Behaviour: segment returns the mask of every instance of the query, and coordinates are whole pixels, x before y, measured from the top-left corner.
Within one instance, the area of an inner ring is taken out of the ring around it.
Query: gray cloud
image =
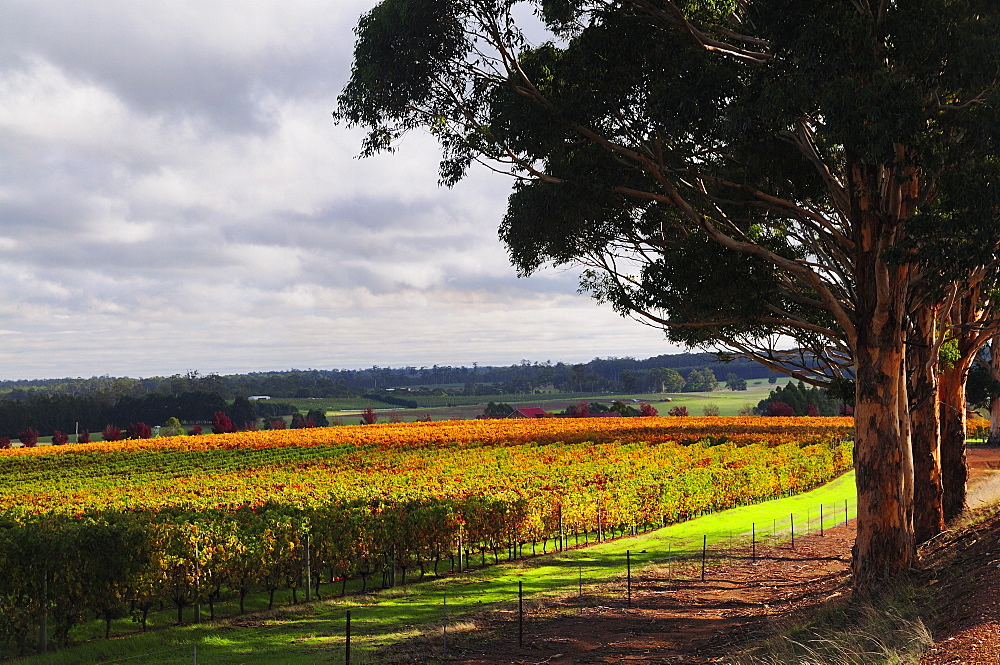
[[[0,359],[4,378],[104,374],[148,375],[192,370],[228,372],[287,368],[514,361],[521,358],[583,361],[599,355],[646,355],[666,351],[660,334],[625,321],[577,294],[575,273],[552,271],[518,281],[495,234],[511,183],[479,171],[450,191],[436,187],[437,149],[429,135],[412,134],[395,155],[357,161],[361,133],[332,125],[330,114],[349,71],[354,23],[374,0],[264,2],[181,0],[168,3],[7,0],[1,10],[5,30],[0,47]]]
[[[343,23],[368,8],[369,2],[259,2],[252,5],[239,1],[202,2],[181,0],[153,5],[122,0],[65,3],[10,0],[4,4],[4,18],[8,26],[0,56],[7,63],[30,55],[64,64],[70,75],[106,87],[132,107],[146,113],[196,113],[211,120],[217,129],[239,132],[259,130],[264,126],[250,103],[254,95],[265,89],[288,97],[334,93],[346,75],[341,65],[349,55],[354,37]]]

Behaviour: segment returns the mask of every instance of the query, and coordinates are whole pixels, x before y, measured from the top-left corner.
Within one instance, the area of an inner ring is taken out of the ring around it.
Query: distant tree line
[[[361,370],[297,370],[229,375],[197,373],[140,379],[108,376],[38,380],[0,381],[0,437],[13,437],[30,428],[44,437],[56,432],[100,431],[110,424],[123,428],[132,423],[164,424],[172,417],[183,423],[211,423],[216,412],[224,412],[237,429],[262,417],[268,425],[276,418],[297,413],[294,407],[280,402],[281,398],[364,397],[402,408],[418,408],[413,396],[456,394],[493,396],[543,391],[629,393],[710,391],[716,388],[722,375],[730,389],[743,389],[747,378],[771,378],[776,375],[760,366],[739,359],[726,363],[711,354],[674,354],[639,360],[632,358],[606,358],[575,364],[524,361],[508,366],[446,366],[386,368],[376,366]],[[268,396],[276,399],[250,401],[247,396]],[[389,392],[387,388],[407,388],[408,392]],[[318,424],[319,416],[301,421]]]
[[[642,360],[628,357],[598,359],[576,364],[522,361],[508,366],[445,366],[388,368],[376,366],[357,370],[295,370],[227,375],[211,374],[203,375],[194,371],[167,377],[135,378],[109,376],[36,380],[0,381],[0,396],[22,401],[33,395],[44,394],[100,397],[103,401],[113,403],[123,397],[140,397],[150,394],[180,395],[187,392],[211,392],[229,401],[239,396],[267,395],[273,398],[357,397],[366,393],[381,394],[385,388],[451,387],[467,393],[486,396],[529,392],[542,388],[571,392],[654,392],[669,386],[675,392],[682,391],[663,375],[668,369],[687,380],[692,371],[703,372],[707,367],[717,380],[730,374],[745,380],[773,377],[777,374],[740,358],[725,363],[712,353],[659,355]]]
[[[245,396],[228,402],[218,392],[190,391],[176,395],[155,393],[138,396],[127,395],[110,402],[100,395],[34,394],[18,399],[0,399],[0,437],[15,437],[26,430],[36,430],[40,436],[50,436],[56,431],[73,433],[77,430],[102,431],[109,425],[123,428],[133,423],[163,425],[173,417],[182,423],[211,423],[216,412],[224,412],[241,429],[248,423],[257,419],[290,415],[297,412],[292,405],[266,400],[250,401]]]
[[[640,403],[638,407],[626,404],[619,399],[609,404],[583,401],[569,406],[563,411],[551,414],[547,416],[564,417],[586,417],[610,414],[616,414],[623,417],[654,416],[658,415],[657,409],[648,403]],[[515,408],[509,404],[503,402],[497,403],[490,400],[485,407],[481,418],[505,418],[514,414]]]
[[[838,400],[830,396],[826,390],[816,387],[806,387],[802,381],[789,383],[784,386],[773,389],[765,400],[760,401],[756,408],[756,413],[765,416],[826,416],[845,415],[847,408]]]
[[[366,398],[394,406],[398,406],[404,408],[419,408],[419,403],[414,400],[387,393],[372,392],[362,395]]]

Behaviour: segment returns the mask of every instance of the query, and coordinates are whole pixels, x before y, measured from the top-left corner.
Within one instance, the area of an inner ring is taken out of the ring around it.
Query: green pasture
[[[177,613],[169,607],[150,619],[155,629],[143,634],[121,621],[114,624],[112,640],[99,639],[104,625],[95,622],[87,626],[92,639],[85,644],[17,661],[32,665],[125,663],[162,664],[205,663],[228,665],[243,663],[343,663],[345,659],[345,621],[348,610],[352,616],[352,663],[376,663],[378,649],[416,639],[425,645],[439,643],[444,623],[453,639],[472,629],[468,616],[490,610],[509,618],[517,607],[518,582],[522,585],[526,600],[536,604],[555,597],[585,604],[625,604],[626,551],[630,552],[633,580],[638,580],[646,566],[667,564],[671,579],[679,581],[700,579],[703,541],[708,543],[708,578],[712,576],[711,564],[727,557],[749,557],[751,532],[761,545],[789,542],[793,521],[796,536],[819,531],[822,505],[823,529],[844,522],[846,501],[853,519],[855,492],[853,472],[810,492],[711,514],[637,535],[452,575],[447,561],[442,563],[442,577],[371,593],[329,598],[340,585],[324,586],[324,600],[238,616],[214,623],[170,625]],[[251,607],[261,607],[267,599],[261,595],[249,598]],[[467,564],[479,567],[483,557],[476,551]],[[231,605],[218,605],[218,612],[232,613]],[[575,538],[568,533],[567,544],[573,546]]]
[[[765,398],[772,389],[789,382],[789,378],[781,378],[774,384],[769,384],[766,379],[750,380],[746,391],[733,391],[723,388],[710,393],[644,393],[622,394],[549,392],[537,394],[520,394],[485,396],[460,395],[442,396],[418,396],[401,392],[398,396],[420,404],[416,409],[391,405],[373,400],[357,398],[281,398],[275,400],[290,403],[303,413],[313,409],[324,409],[329,419],[340,420],[341,424],[354,424],[363,409],[373,408],[383,422],[393,419],[409,422],[429,415],[435,420],[471,419],[482,413],[484,405],[490,401],[507,403],[516,407],[539,407],[549,411],[561,411],[582,401],[609,404],[619,400],[636,406],[642,402],[650,403],[664,416],[673,406],[686,406],[690,416],[702,416],[707,406],[718,407],[720,416],[734,416],[748,406],[752,407]]]

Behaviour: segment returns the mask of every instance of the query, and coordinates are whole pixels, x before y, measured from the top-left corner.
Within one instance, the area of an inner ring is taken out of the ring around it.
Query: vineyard
[[[130,610],[142,627],[153,608],[174,607],[180,623],[191,604],[213,605],[222,597],[243,599],[248,593],[292,589],[293,597],[308,583],[312,591],[334,582],[389,586],[420,576],[463,568],[471,558],[480,563],[632,533],[710,511],[808,489],[851,467],[851,419],[729,418],[607,418],[595,419],[492,420],[326,428],[166,438],[0,451],[0,631],[5,642],[26,652],[44,618],[58,644],[68,643],[71,629],[89,615],[110,622]]]

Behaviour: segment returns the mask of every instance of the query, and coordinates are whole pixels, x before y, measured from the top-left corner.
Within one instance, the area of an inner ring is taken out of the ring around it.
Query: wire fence
[[[840,504],[829,503],[806,509],[805,515],[790,513],[787,518],[773,519],[767,524],[750,523],[748,531],[732,532],[720,537],[716,531],[712,540],[707,532],[699,538],[678,539],[670,543],[665,557],[642,558],[625,548],[620,561],[609,560],[576,566],[575,589],[567,584],[542,585],[546,590],[527,598],[535,610],[545,606],[547,602],[557,602],[561,605],[576,605],[577,609],[617,602],[627,608],[637,607],[636,594],[642,590],[641,584],[664,583],[704,582],[709,574],[724,564],[737,560],[757,560],[758,556],[784,547],[796,549],[796,540],[811,535],[824,535],[829,528],[850,523],[849,502]],[[523,647],[526,623],[524,583],[520,582],[510,588],[510,599],[499,608],[507,617],[508,625],[501,639],[510,647]],[[364,644],[364,612],[355,610],[353,628],[341,638],[342,661],[335,656],[332,662],[344,664],[378,662],[364,658],[377,657],[377,652],[369,649],[358,659],[358,644]],[[445,661],[448,657],[448,634],[451,616],[456,620],[454,606],[464,598],[443,594],[440,601],[441,619],[437,637],[430,635],[430,643],[436,647],[438,657]],[[633,564],[640,562],[644,570],[654,567],[663,577],[642,576],[641,581],[633,576]],[[624,562],[624,574],[619,570]],[[453,609],[449,616],[449,601]]]
[[[849,524],[852,518],[849,502],[818,504],[766,522],[752,522],[739,529],[709,529],[697,536],[666,538],[666,549],[653,551],[628,549],[629,538],[612,541],[622,546],[620,553],[586,561],[575,561],[555,552],[529,560],[535,569],[529,579],[490,587],[487,594],[495,600],[483,605],[486,581],[480,591],[472,581],[441,588],[441,593],[424,593],[413,602],[387,594],[400,617],[419,617],[415,625],[407,628],[407,636],[421,635],[423,648],[433,651],[436,659],[447,660],[459,634],[468,634],[472,617],[487,614],[500,626],[501,640],[512,648],[522,646],[534,611],[544,608],[569,607],[581,611],[588,607],[607,606],[636,607],[645,584],[704,582],[725,563],[773,556],[782,548],[795,549],[805,535],[824,535],[831,527]],[[379,596],[367,595],[368,606],[360,601],[339,613],[313,617],[295,621],[299,637],[289,637],[289,626],[279,619],[272,623],[262,621],[241,629],[254,631],[250,643],[286,641],[308,642],[318,662],[352,665],[366,665],[379,662],[379,652],[394,640],[399,626],[388,625],[384,616],[377,617]],[[175,647],[147,653],[91,661],[98,665],[130,664],[177,665],[220,662],[262,663],[275,661],[273,653],[264,656],[245,651],[234,661],[233,654],[244,648],[233,631],[242,628],[239,621],[228,624],[225,640],[211,634],[219,624],[207,624],[208,636]],[[48,654],[45,663],[78,662],[70,651]],[[459,572],[443,579],[459,580],[465,573]],[[588,549],[566,550],[584,554]]]

